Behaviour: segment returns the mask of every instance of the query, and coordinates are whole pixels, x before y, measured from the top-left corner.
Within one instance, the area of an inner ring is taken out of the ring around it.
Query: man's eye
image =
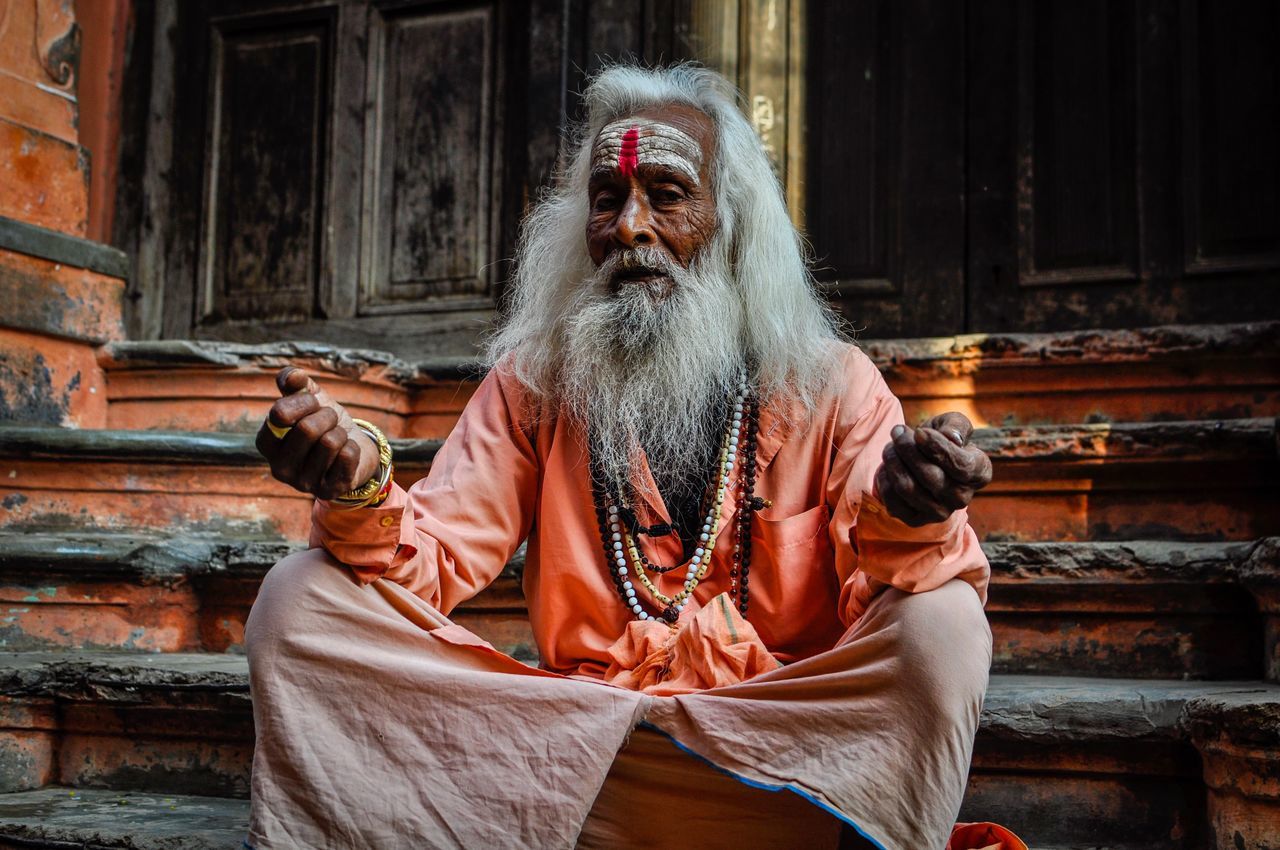
[[[652,196],[656,202],[666,204],[677,203],[683,200],[683,194],[677,190],[669,189],[658,189],[653,191]]]
[[[596,210],[607,210],[616,208],[618,201],[617,197],[614,193],[608,192],[600,192],[596,197],[593,205]]]

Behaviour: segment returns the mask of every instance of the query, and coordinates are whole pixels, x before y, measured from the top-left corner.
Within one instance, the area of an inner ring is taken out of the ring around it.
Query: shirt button
[[[392,525],[395,521],[394,516],[388,515],[380,518],[379,524],[383,527],[388,527]]]

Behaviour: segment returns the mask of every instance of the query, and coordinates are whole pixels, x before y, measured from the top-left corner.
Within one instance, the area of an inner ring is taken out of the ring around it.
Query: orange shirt
[[[634,618],[615,590],[604,556],[590,486],[587,454],[578,428],[565,417],[531,417],[527,393],[507,369],[491,369],[431,466],[429,474],[406,491],[397,485],[383,506],[352,511],[335,510],[317,499],[310,542],[350,565],[363,582],[382,577],[402,585],[446,614],[494,581],[521,542],[528,538],[524,589],[542,666],[557,673],[602,678],[613,660],[608,652]],[[890,585],[909,592],[927,591],[957,576],[972,584],[984,601],[990,569],[963,510],[940,523],[913,529],[891,516],[873,494],[873,481],[892,427],[903,422],[902,409],[873,364],[856,346],[844,346],[840,354],[843,377],[807,424],[797,412],[760,408],[756,495],[773,502],[753,519],[749,619],[768,651],[785,664],[830,649],[878,591]],[[683,625],[703,606],[728,588],[737,493],[732,485],[723,507],[712,567],[681,615]],[[639,539],[651,562],[670,565],[682,560],[680,542],[673,536]],[[646,468],[641,520],[645,524],[671,521]],[[684,569],[652,577],[662,592],[673,596],[683,583]]]

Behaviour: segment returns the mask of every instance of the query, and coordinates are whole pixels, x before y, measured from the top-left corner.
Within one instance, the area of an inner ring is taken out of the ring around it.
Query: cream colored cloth
[[[924,593],[882,592],[831,649],[728,686],[662,696],[531,668],[503,655],[391,580],[362,581],[319,548],[289,557],[268,573],[246,629],[257,735],[249,843],[256,848],[537,848],[670,846],[756,848],[834,846],[837,816],[885,849],[944,848],[961,802],[990,661],[990,634],[975,588],[957,579]],[[646,732],[632,732],[642,722],[701,759],[680,755]],[[703,783],[709,764],[721,771],[716,782]]]

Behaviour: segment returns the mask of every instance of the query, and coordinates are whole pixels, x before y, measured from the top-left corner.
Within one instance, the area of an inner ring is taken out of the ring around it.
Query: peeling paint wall
[[[71,0],[34,0],[0,4],[0,231],[0,367],[0,423],[101,429],[107,421],[104,378],[95,356],[97,345],[122,338],[123,280],[48,258],[65,249],[76,262],[93,264],[92,260],[74,259],[74,248],[83,248],[88,226],[90,157],[80,138],[78,96],[82,35]],[[42,242],[32,243],[31,232]],[[59,250],[48,254],[50,244]]]

